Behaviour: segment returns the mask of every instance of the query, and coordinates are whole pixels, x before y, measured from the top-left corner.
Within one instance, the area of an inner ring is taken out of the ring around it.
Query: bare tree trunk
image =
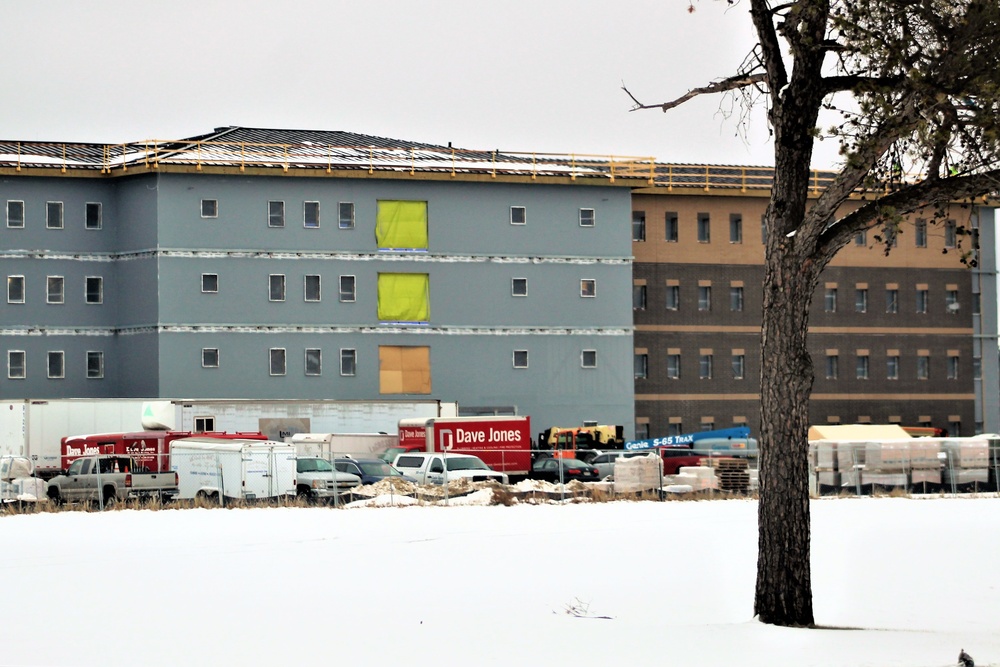
[[[758,566],[754,611],[762,622],[785,626],[807,626],[813,624],[810,561],[810,526],[807,437],[809,422],[809,398],[813,374],[806,344],[807,316],[814,283],[796,257],[787,257],[768,263],[765,284],[771,287],[765,295],[762,344],[760,482]]]

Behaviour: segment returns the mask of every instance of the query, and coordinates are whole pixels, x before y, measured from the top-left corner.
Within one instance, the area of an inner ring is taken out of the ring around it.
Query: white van
[[[191,437],[174,440],[170,445],[171,468],[178,474],[179,490],[178,499],[192,499],[197,497],[234,499],[239,500],[255,500],[294,496],[296,492],[296,453],[293,445],[282,442],[204,437]]]

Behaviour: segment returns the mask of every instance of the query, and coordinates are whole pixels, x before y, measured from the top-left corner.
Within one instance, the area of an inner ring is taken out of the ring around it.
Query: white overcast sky
[[[702,97],[666,114],[659,111],[630,112],[631,101],[621,89],[623,81],[643,102],[661,102],[734,72],[754,43],[747,2],[728,10],[725,2],[696,0],[696,12],[688,13],[688,0],[138,0],[4,0],[0,5],[0,20],[4,25],[0,140],[123,142],[183,138],[228,125],[275,128],[339,130],[469,148],[609,155],[653,156],[666,162],[773,165],[772,147],[762,113],[754,114],[745,141],[739,137],[736,116],[726,118],[719,108],[732,106],[723,97]],[[834,166],[835,146],[822,146],[813,165],[821,169]]]

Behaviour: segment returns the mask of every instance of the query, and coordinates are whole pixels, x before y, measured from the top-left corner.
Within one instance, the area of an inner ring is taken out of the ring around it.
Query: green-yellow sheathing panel
[[[377,247],[385,249],[428,249],[427,201],[419,201],[379,200],[377,204],[377,218],[376,233]]]
[[[379,321],[402,322],[430,322],[429,296],[429,274],[407,273],[379,273],[378,278],[378,317]]]

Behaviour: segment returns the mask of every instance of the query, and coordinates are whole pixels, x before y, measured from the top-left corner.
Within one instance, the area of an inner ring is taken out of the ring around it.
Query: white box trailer
[[[243,500],[269,499],[295,495],[296,459],[294,446],[284,442],[201,437],[175,439],[170,445],[172,470],[177,473],[179,485],[178,499],[193,499],[199,496],[218,499],[220,495],[228,499]]]
[[[44,400],[17,399],[0,401],[0,454],[30,458],[37,474],[44,477],[53,475],[61,471],[61,456],[60,443],[63,436],[113,432],[132,432],[141,430],[141,415],[144,399],[62,399]]]
[[[398,442],[398,436],[384,433],[296,433],[285,441],[294,445],[298,456],[320,457],[329,460],[336,457],[350,456],[356,458],[377,458],[389,448],[397,446]]]
[[[276,441],[283,441],[297,433],[379,433],[396,434],[399,419],[415,417],[432,418],[457,416],[458,403],[434,400],[368,401],[356,401],[258,400],[173,399],[147,401],[142,410],[142,428],[197,432],[208,431],[259,431]]]

